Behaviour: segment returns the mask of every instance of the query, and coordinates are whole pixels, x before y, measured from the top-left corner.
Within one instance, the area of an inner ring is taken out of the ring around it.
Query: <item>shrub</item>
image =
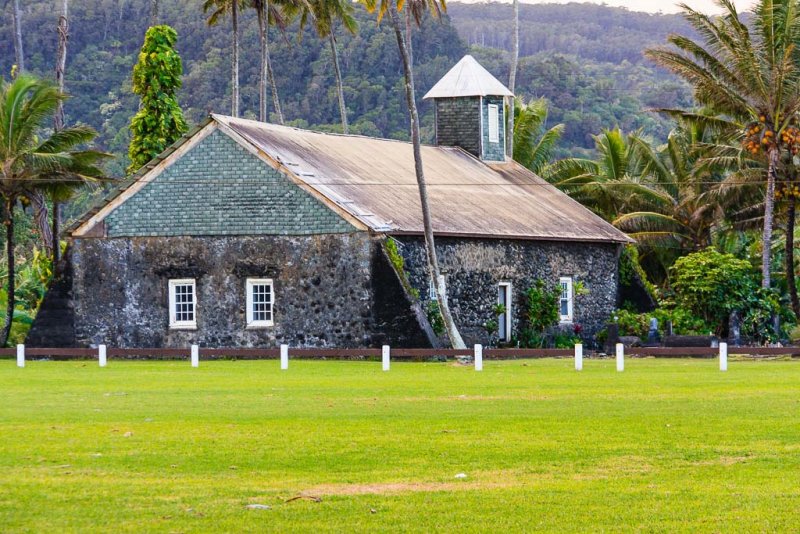
[[[519,341],[520,345],[526,347],[540,347],[544,346],[546,331],[556,325],[559,319],[558,306],[561,292],[558,286],[546,284],[542,279],[536,279],[534,283],[525,293],[525,312],[524,316],[525,326],[520,330]]]

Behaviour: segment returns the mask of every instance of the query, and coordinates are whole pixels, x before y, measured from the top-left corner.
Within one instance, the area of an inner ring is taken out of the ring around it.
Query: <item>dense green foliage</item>
[[[788,532],[796,530],[800,458],[800,410],[795,409],[800,391],[800,366],[791,361],[731,361],[729,373],[719,373],[716,361],[635,359],[627,362],[624,374],[615,372],[613,360],[585,360],[583,372],[575,373],[571,359],[486,362],[480,374],[470,366],[392,362],[391,372],[381,372],[380,362],[290,362],[290,370],[281,372],[276,361],[205,362],[194,370],[185,362],[111,362],[103,370],[93,362],[31,362],[21,371],[10,360],[0,361],[2,454],[0,458],[0,521],[7,532],[298,532],[437,532],[463,526],[473,532],[617,532],[623,524],[633,531],[684,532]],[[247,509],[247,504],[263,504],[270,509]]]
[[[524,294],[524,309],[523,316],[524,324],[519,333],[519,344],[524,347],[544,347],[546,342],[546,336],[559,321],[559,300],[561,292],[560,287],[537,278]]]
[[[128,152],[130,161],[128,172],[132,173],[158,155],[168,146],[174,142],[188,129],[176,96],[178,90],[181,86],[181,77],[183,73],[181,59],[175,49],[178,34],[169,26],[162,25],[152,27],[147,30],[137,64],[133,67],[133,92],[140,96],[140,108],[130,123],[131,139]]]

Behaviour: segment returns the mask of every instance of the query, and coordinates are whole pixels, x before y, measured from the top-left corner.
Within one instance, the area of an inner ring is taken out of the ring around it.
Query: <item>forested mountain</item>
[[[522,5],[522,55],[517,87],[524,98],[546,96],[551,103],[550,121],[567,123],[561,153],[575,153],[593,146],[591,135],[616,124],[627,130],[641,129],[657,138],[664,138],[670,126],[667,121],[642,109],[687,102],[690,93],[682,84],[643,61],[641,51],[646,46],[663,42],[667,32],[684,29],[680,18],[670,15],[645,15],[602,5]],[[82,0],[71,2],[67,88],[74,98],[66,105],[67,122],[86,122],[99,130],[102,147],[120,156],[109,170],[120,175],[127,164],[128,124],[138,103],[131,91],[130,75],[150,19],[149,2],[128,0]],[[407,122],[401,82],[402,72],[393,34],[386,22],[380,25],[359,6],[356,11],[361,30],[354,37],[337,28],[351,132],[406,139]],[[414,37],[414,56],[419,96],[469,50],[502,81],[508,80],[508,62],[505,48],[512,9],[506,4],[463,5],[452,3],[444,21],[427,20]],[[209,112],[228,113],[230,108],[230,24],[225,18],[216,27],[208,27],[198,0],[160,0],[160,21],[176,28],[185,71],[180,100],[189,122],[197,123]],[[328,45],[307,29],[299,41],[296,23],[283,34],[271,28],[272,57],[285,117],[291,124],[327,130],[339,129],[339,117]],[[57,11],[54,0],[29,0],[22,3],[22,25],[27,69],[39,74],[52,76],[55,60]],[[242,41],[241,75],[243,115],[255,118],[258,106],[258,40],[255,10],[244,10],[241,23]],[[0,72],[7,76],[14,60],[10,9],[0,16]],[[420,99],[424,139],[432,141],[432,109]]]

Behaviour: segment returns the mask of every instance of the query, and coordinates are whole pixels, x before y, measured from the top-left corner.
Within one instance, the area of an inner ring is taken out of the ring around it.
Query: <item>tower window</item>
[[[499,109],[498,105],[494,104],[488,104],[488,126],[489,142],[495,143],[499,143]]]

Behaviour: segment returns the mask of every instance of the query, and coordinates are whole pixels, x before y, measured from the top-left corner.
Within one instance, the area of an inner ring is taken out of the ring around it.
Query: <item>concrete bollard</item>
[[[616,343],[616,367],[618,372],[624,371],[624,345],[621,343]]]
[[[382,345],[382,371],[390,371],[390,345]]]
[[[288,368],[289,359],[288,348],[289,348],[287,344],[280,344],[280,370],[287,370]]]
[[[107,363],[107,348],[105,344],[99,344],[98,347],[98,361],[100,367],[106,367]]]
[[[725,342],[719,342],[719,367],[720,371],[728,371],[728,344]]]
[[[191,346],[191,366],[195,368],[200,366],[199,365],[199,346],[194,344],[192,345]]]
[[[17,366],[21,368],[25,368],[25,348],[24,344],[18,344],[16,353],[17,357]]]
[[[583,367],[583,346],[581,343],[577,343],[574,347],[575,371],[581,371]]]
[[[474,363],[475,371],[483,371],[483,353],[481,344],[474,344]]]

